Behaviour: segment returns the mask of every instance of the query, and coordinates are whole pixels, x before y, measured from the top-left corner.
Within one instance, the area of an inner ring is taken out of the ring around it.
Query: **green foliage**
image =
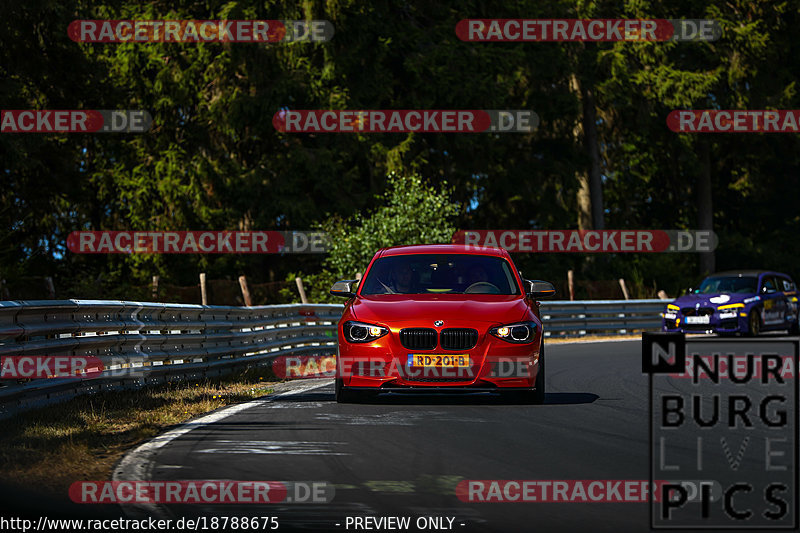
[[[418,174],[405,174],[390,173],[387,177],[387,190],[376,198],[377,208],[365,216],[359,213],[347,218],[335,215],[328,218],[319,225],[318,229],[327,233],[331,241],[330,251],[323,263],[323,272],[311,275],[302,275],[310,302],[337,301],[328,292],[334,282],[341,279],[354,279],[357,272],[363,273],[376,252],[385,247],[404,245],[450,243],[455,229],[454,222],[460,210],[459,204],[451,199],[454,190],[443,183],[437,188],[425,182]]]
[[[0,279],[53,275],[58,294],[83,293],[123,297],[159,274],[163,283],[194,286],[201,271],[213,279],[247,276],[254,283],[283,279],[290,272],[303,272],[312,299],[325,297],[332,278],[352,278],[381,246],[449,240],[451,229],[576,229],[576,174],[587,167],[585,149],[573,133],[582,116],[581,101],[571,88],[572,78],[595,90],[607,228],[693,229],[702,208],[694,198],[703,149],[709,153],[715,229],[720,237],[717,268],[763,267],[784,270],[800,278],[795,255],[800,245],[800,179],[800,136],[787,134],[678,135],[666,128],[665,117],[674,108],[798,109],[797,73],[800,44],[794,33],[800,19],[795,3],[784,0],[623,0],[550,0],[434,2],[414,0],[404,2],[195,0],[132,2],[30,0],[0,3],[0,99],[3,109],[147,109],[155,121],[149,134],[0,134]],[[307,230],[319,225],[335,237],[331,256],[143,255],[80,256],[67,252],[63,243],[73,230]],[[337,30],[332,42],[265,46],[252,44],[78,44],[68,39],[66,29],[73,19],[327,19]],[[721,22],[723,37],[715,43],[469,43],[458,40],[453,29],[461,18],[713,18]],[[527,134],[293,134],[276,132],[271,117],[282,109],[533,109],[541,119],[538,131]],[[695,278],[698,257],[685,254],[590,256],[520,254],[514,258],[529,277],[563,280],[568,269],[594,279],[636,278],[641,285],[673,292]],[[400,176],[426,176],[422,189],[385,180],[392,170]]]

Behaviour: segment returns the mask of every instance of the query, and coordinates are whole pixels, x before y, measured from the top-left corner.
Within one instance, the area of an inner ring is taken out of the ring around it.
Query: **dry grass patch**
[[[135,391],[109,392],[76,398],[66,402],[26,412],[0,422],[0,468],[5,482],[24,487],[37,487],[38,491],[63,499],[71,483],[82,480],[109,480],[112,468],[125,452],[136,445],[159,434],[166,428],[227,405],[253,399],[271,393],[275,379],[267,369],[252,369],[219,379],[159,385]]]
[[[566,344],[588,342],[598,342],[622,340],[641,340],[642,336],[640,332],[636,334],[622,335],[589,335],[578,337],[545,337],[545,344]]]

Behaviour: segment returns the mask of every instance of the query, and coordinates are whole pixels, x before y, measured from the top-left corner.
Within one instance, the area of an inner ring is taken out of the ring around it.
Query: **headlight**
[[[744,308],[746,306],[742,303],[738,303],[734,304],[731,304],[719,306],[718,305],[717,310],[721,319],[728,319],[737,317],[737,311]]]
[[[345,339],[351,343],[367,343],[375,340],[387,334],[389,330],[387,328],[370,324],[353,321],[348,321],[343,326],[343,331]]]
[[[536,322],[524,322],[494,327],[488,331],[491,335],[512,343],[524,344],[533,342],[536,331]]]

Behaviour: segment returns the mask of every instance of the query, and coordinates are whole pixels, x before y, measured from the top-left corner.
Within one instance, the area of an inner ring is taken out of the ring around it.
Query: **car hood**
[[[526,319],[528,306],[524,299],[514,295],[453,295],[426,295],[373,295],[356,298],[352,306],[352,311],[357,320],[370,322],[415,321],[453,320],[494,323],[509,323]]]
[[[711,307],[715,308],[722,305],[726,305],[738,303],[743,303],[745,299],[751,298],[756,295],[750,294],[735,294],[713,293],[707,294],[687,294],[676,299],[671,303],[681,308],[690,307],[694,307],[698,304],[702,307]]]

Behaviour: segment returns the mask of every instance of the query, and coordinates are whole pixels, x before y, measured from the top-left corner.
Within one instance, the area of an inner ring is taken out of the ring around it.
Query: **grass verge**
[[[269,369],[261,367],[235,372],[221,378],[153,386],[134,391],[109,392],[78,397],[63,403],[21,413],[0,423],[0,470],[6,483],[24,488],[36,487],[38,492],[60,499],[65,499],[69,486],[77,480],[108,480],[115,463],[132,447],[159,434],[166,428],[227,405],[253,399],[271,393],[276,380]]]

